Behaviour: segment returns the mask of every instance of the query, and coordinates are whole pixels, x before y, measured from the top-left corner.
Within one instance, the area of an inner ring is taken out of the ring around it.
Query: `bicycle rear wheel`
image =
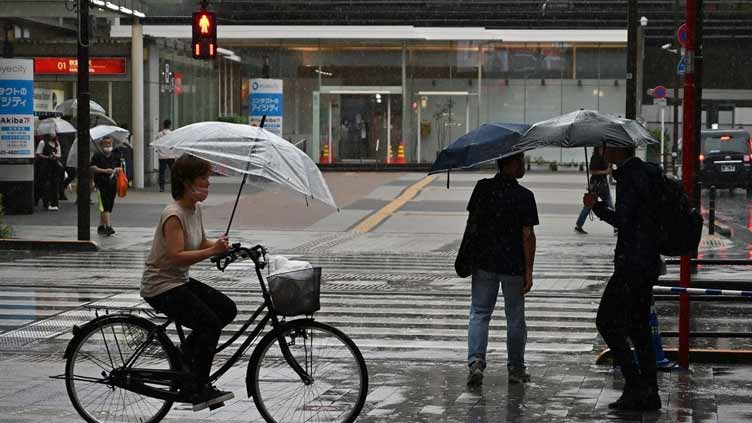
[[[147,320],[133,316],[123,315],[109,317],[84,330],[67,360],[65,377],[68,394],[75,409],[88,423],[119,423],[132,422],[155,423],[161,420],[171,408],[172,402],[142,395],[113,385],[109,377],[114,369],[121,368],[148,339],[149,334],[156,326]],[[169,341],[166,337],[154,336],[148,343],[132,364],[132,368],[166,370],[175,370],[175,358],[170,356]]]
[[[250,362],[250,374],[254,379],[250,389],[258,410],[268,423],[318,422],[352,422],[359,414],[365,402],[368,386],[368,378],[366,364],[359,350],[352,340],[336,328],[308,319],[299,319],[287,323],[277,330],[271,332],[264,337],[255,350]],[[278,338],[281,334],[295,360],[313,379],[312,383],[306,385],[283,357]]]

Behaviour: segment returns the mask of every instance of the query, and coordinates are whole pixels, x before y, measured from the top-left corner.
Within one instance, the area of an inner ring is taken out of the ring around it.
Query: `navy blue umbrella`
[[[513,152],[513,148],[522,135],[526,132],[530,125],[509,123],[492,123],[485,124],[461,137],[442,150],[433,164],[429,174],[469,168],[504,157]]]

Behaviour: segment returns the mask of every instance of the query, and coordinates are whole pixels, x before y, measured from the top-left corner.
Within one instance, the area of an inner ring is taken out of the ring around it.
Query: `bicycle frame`
[[[164,323],[155,327],[127,361],[123,367],[114,370],[111,375],[113,384],[140,394],[161,399],[180,402],[184,400],[182,393],[177,391],[168,391],[147,385],[162,385],[166,387],[174,387],[177,382],[181,387],[192,379],[192,375],[186,372],[172,370],[158,370],[134,368],[130,367],[140,356],[145,349],[160,332],[164,332],[173,321],[169,320]],[[261,269],[266,265],[259,260],[260,254],[254,254],[254,250],[245,249],[254,263],[254,267],[261,287],[264,301],[244,324],[223,344],[216,349],[217,354],[229,347],[246,332],[252,323],[267,309],[266,313],[236,351],[209,378],[209,382],[215,382],[236,364],[270,321],[274,330],[278,329],[282,324],[274,308],[270,292],[261,273]],[[308,384],[312,383],[312,378],[300,365],[292,355],[282,335],[278,339],[283,356],[292,369],[296,372],[304,383]],[[181,342],[185,341],[182,327],[174,321]],[[222,262],[217,261],[217,267],[222,271],[234,260]]]

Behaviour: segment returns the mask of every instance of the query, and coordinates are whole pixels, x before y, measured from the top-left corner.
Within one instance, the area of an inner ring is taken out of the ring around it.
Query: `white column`
[[[144,188],[144,81],[143,66],[143,28],[140,21],[134,19],[132,26],[131,57],[132,112],[131,115],[132,122],[131,126],[132,130],[131,141],[133,149],[134,165],[134,179],[133,184],[135,188]]]

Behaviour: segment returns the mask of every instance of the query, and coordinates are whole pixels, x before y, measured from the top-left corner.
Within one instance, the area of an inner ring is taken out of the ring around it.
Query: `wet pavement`
[[[604,346],[593,325],[600,295],[611,268],[611,256],[615,238],[608,226],[596,220],[586,222],[587,236],[572,234],[584,175],[562,172],[558,174],[532,173],[522,182],[534,191],[540,204],[549,204],[541,210],[534,288],[527,300],[528,339],[527,360],[533,379],[527,386],[508,384],[505,363],[505,322],[503,317],[492,319],[488,369],[482,390],[467,390],[465,363],[469,283],[454,274],[453,263],[466,216],[462,209],[479,174],[452,175],[452,189],[446,190],[445,180],[437,180],[367,233],[353,232],[351,227],[395,198],[423,176],[416,174],[388,175],[378,182],[372,174],[359,190],[351,189],[340,214],[319,215],[282,231],[274,228],[295,217],[293,213],[274,214],[272,208],[245,210],[234,238],[267,245],[272,252],[323,266],[322,307],[316,319],[336,326],[352,337],[367,359],[370,381],[368,400],[358,422],[496,422],[657,421],[739,422],[752,420],[752,366],[724,364],[693,364],[689,372],[662,373],[659,380],[664,410],[648,414],[611,413],[606,406],[620,395],[621,377],[608,366],[595,365],[595,356]],[[71,337],[70,328],[94,317],[91,305],[140,310],[148,307],[138,295],[141,272],[153,231],[142,217],[121,215],[124,229],[114,237],[98,239],[103,250],[96,253],[60,253],[41,255],[24,252],[0,252],[0,373],[0,422],[81,422],[70,404],[62,381],[47,378],[63,372],[62,352]],[[221,274],[206,263],[195,266],[192,275],[223,290],[237,302],[240,316],[222,335],[225,340],[260,303],[259,285],[248,263],[238,263]],[[183,405],[175,405],[164,422],[263,421],[245,394],[246,358],[219,381],[222,388],[234,390],[236,398],[218,411],[193,413]],[[693,330],[749,332],[750,310],[747,302],[693,302]],[[737,257],[748,254],[744,239],[705,235],[701,248],[703,255]],[[72,223],[27,222],[15,226],[22,237],[66,238],[76,234]],[[143,217],[162,207],[164,193],[134,192],[129,210],[147,209]],[[702,269],[695,279],[750,280],[746,269]],[[676,302],[658,302],[662,330],[676,331]],[[717,339],[693,340],[693,346],[720,348],[747,348],[746,339]],[[221,216],[231,195],[229,187],[222,187],[208,207]],[[737,193],[728,209],[741,207],[747,199]],[[207,225],[211,235],[216,235],[221,227],[217,222]],[[255,204],[264,203],[252,192],[245,200]],[[672,266],[666,279],[676,278],[678,270]],[[674,346],[676,338],[664,338],[664,346]],[[269,221],[253,220],[256,212]],[[500,303],[495,315],[504,316]]]

